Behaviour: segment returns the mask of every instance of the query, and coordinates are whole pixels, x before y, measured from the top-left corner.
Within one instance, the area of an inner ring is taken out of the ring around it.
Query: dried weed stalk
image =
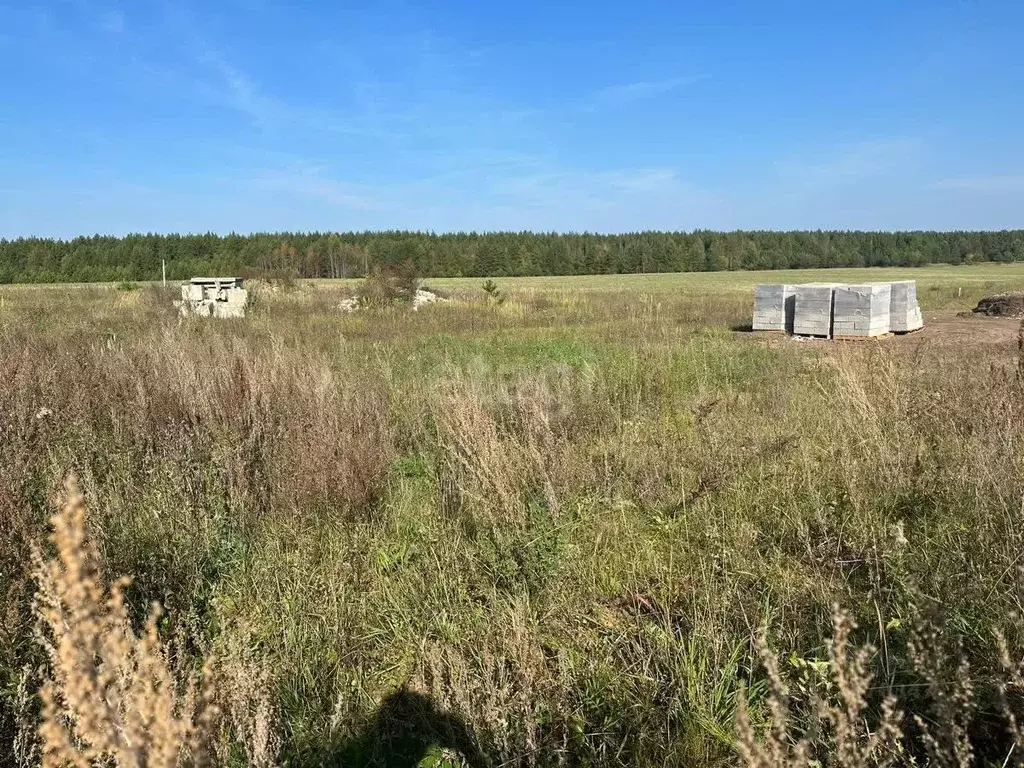
[[[770,683],[768,706],[771,722],[763,737],[758,736],[746,710],[744,695],[739,698],[736,733],[738,752],[747,768],[773,768],[829,765],[838,768],[862,768],[893,765],[899,760],[902,716],[894,697],[888,695],[882,703],[879,719],[873,730],[869,725],[866,714],[872,676],[868,670],[868,662],[875,649],[866,646],[851,652],[849,638],[856,625],[848,614],[835,607],[833,640],[829,653],[831,679],[839,696],[815,696],[811,704],[814,719],[824,727],[819,734],[799,735],[788,708],[788,690],[780,673],[777,659],[762,635],[755,642]]]
[[[207,746],[216,731],[217,712],[212,700],[211,667],[207,665],[202,695],[198,695],[194,676],[182,683],[174,674],[167,647],[160,642],[157,626],[161,611],[155,605],[140,636],[133,631],[124,600],[125,578],[114,582],[108,591],[99,573],[97,550],[85,538],[85,507],[73,476],[66,482],[66,495],[59,513],[52,518],[52,539],[59,556],[47,562],[38,550],[34,553],[39,589],[36,608],[43,628],[42,638],[50,660],[51,676],[42,689],[42,723],[40,727],[43,766],[113,764],[122,768],[204,764]]]

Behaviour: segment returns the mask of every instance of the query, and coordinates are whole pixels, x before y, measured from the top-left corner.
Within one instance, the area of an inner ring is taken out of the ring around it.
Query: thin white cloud
[[[106,11],[99,16],[97,24],[102,31],[112,35],[120,35],[126,31],[126,19],[124,14],[119,11]]]
[[[842,143],[829,149],[787,158],[776,163],[776,169],[787,184],[794,186],[832,186],[854,183],[865,179],[886,175],[906,165],[920,156],[926,147],[921,139],[910,137],[892,137]]]
[[[594,103],[600,105],[618,105],[656,97],[703,80],[707,76],[701,75],[694,76],[679,76],[665,79],[646,81],[639,81],[626,84],[612,85],[601,89],[595,94]]]
[[[945,191],[961,191],[981,193],[991,193],[1024,192],[1024,175],[993,175],[986,176],[947,178],[934,183],[929,187],[934,190]]]
[[[254,189],[275,193],[315,199],[330,206],[358,211],[389,211],[394,207],[379,198],[372,187],[333,179],[325,175],[322,169],[315,167],[299,167],[290,169],[268,171],[250,181]]]

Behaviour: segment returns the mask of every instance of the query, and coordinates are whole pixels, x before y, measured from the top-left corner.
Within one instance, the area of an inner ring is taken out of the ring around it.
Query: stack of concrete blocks
[[[887,283],[837,286],[834,291],[833,320],[832,334],[834,338],[857,338],[881,336],[890,332],[890,321],[891,284]]]
[[[890,330],[895,333],[907,333],[923,328],[923,317],[918,303],[916,291],[916,281],[909,280],[891,282],[890,325]]]
[[[766,284],[756,286],[752,329],[756,331],[774,331],[792,333],[795,307],[795,299],[794,286],[786,284]]]
[[[793,285],[795,297],[794,309],[793,334],[803,336],[831,337],[832,329],[833,303],[836,284],[819,284]]]
[[[209,278],[197,277],[182,285],[181,292],[182,299],[177,304],[182,315],[196,315],[220,318],[239,318],[245,316],[247,293],[243,286],[243,279],[235,277],[219,277]]]
[[[923,318],[917,301],[915,281],[898,281],[890,283],[879,283],[852,285],[821,283],[794,285],[758,285],[755,292],[753,330],[786,331],[795,335],[825,338],[872,338],[890,333],[906,333],[923,328]]]

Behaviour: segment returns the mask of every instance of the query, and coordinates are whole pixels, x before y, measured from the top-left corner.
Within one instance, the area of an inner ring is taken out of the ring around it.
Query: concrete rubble
[[[447,302],[451,300],[442,297],[432,291],[420,288],[416,292],[413,296],[410,304],[410,308],[415,311],[427,305],[439,302]],[[336,308],[343,312],[353,312],[362,308],[363,306],[358,296],[353,296],[342,299],[338,304]]]
[[[757,330],[785,332],[793,335],[823,338],[869,338],[894,333],[906,333],[923,328],[923,317],[917,300],[916,281],[895,281],[886,283],[844,284],[823,283],[760,285],[756,287],[752,329]]]
[[[181,285],[181,301],[174,302],[182,316],[197,316],[223,318],[241,318],[245,316],[248,295],[243,286],[243,279],[236,277],[195,277]]]

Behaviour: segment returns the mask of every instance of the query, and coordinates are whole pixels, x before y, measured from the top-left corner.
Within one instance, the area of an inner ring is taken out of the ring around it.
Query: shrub
[[[377,268],[364,280],[357,293],[361,304],[368,306],[387,306],[398,303],[412,303],[420,284],[417,268],[411,260],[407,260],[399,265]]]

